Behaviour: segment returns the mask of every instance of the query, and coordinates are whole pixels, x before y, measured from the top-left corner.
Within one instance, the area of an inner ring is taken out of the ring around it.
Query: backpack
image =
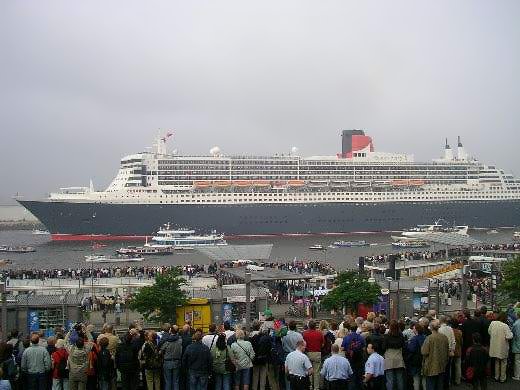
[[[282,345],[281,338],[277,337],[272,337],[270,355],[269,354],[270,362],[276,365],[284,365],[285,362],[286,354],[284,350]]]
[[[144,368],[149,370],[154,369],[158,369],[162,367],[162,364],[159,352],[154,344],[146,342],[148,343],[144,343],[139,353],[139,360]]]
[[[67,358],[62,356],[58,363],[57,367],[58,375],[60,379],[67,379],[69,376],[69,370],[67,364]]]
[[[182,339],[180,338],[175,341],[167,341],[162,345],[160,349],[162,356],[165,361],[177,361],[181,359],[182,355]]]

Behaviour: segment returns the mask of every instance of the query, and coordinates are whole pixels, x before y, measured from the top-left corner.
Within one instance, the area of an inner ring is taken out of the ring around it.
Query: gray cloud
[[[339,129],[364,127],[373,136],[377,150],[411,152],[421,161],[439,156],[446,135],[454,145],[457,135],[461,135],[467,148],[478,158],[519,174],[520,157],[517,152],[520,91],[519,61],[520,57],[520,4],[516,1],[440,1],[433,3],[410,1],[375,2],[343,1],[320,2],[296,0],[251,2],[239,1],[77,1],[45,1],[1,2],[0,7],[0,162],[0,203],[17,192],[36,198],[61,186],[87,184],[91,176],[99,188],[105,186],[116,173],[120,156],[145,149],[159,129],[176,128],[172,147],[182,152],[202,154],[218,144],[225,153],[267,153],[286,152],[296,145],[302,154],[334,154],[340,150]]]

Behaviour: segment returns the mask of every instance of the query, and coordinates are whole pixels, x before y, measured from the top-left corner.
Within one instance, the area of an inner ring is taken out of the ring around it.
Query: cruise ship
[[[143,239],[150,236],[158,226],[171,222],[174,228],[189,227],[200,232],[222,231],[227,237],[238,236],[317,234],[341,234],[353,232],[397,231],[407,227],[440,219],[473,228],[511,227],[520,225],[520,180],[493,165],[486,165],[469,156],[459,138],[456,152],[446,143],[441,158],[428,162],[415,162],[413,155],[376,152],[372,138],[362,130],[342,130],[341,135],[341,152],[332,155],[304,157],[298,155],[296,147],[291,153],[268,156],[226,155],[217,147],[212,148],[209,155],[181,155],[167,152],[167,143],[171,133],[157,139],[153,149],[122,158],[118,174],[104,191],[96,191],[91,182],[89,187],[64,188],[42,200],[16,199],[45,225],[54,240],[78,240]]]

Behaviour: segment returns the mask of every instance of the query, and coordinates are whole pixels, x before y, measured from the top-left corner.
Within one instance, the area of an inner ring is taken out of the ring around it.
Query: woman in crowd
[[[403,352],[403,348],[405,344],[404,338],[399,328],[398,322],[391,319],[388,333],[383,336],[383,349],[384,353],[383,356],[385,360],[385,374],[387,389],[393,390],[394,382],[398,390],[405,390],[404,366]]]
[[[253,366],[253,361],[255,354],[252,346],[250,342],[244,340],[245,335],[243,330],[240,329],[235,332],[236,337],[236,341],[231,344],[230,348],[233,362],[234,362],[236,369],[234,377],[234,386],[235,390],[239,390],[242,384],[243,390],[248,390],[249,388],[251,373],[251,369]]]
[[[222,333],[219,334],[216,343],[211,347],[211,352],[213,364],[213,369],[215,385],[215,390],[231,390],[232,371],[234,368],[231,361],[231,354],[226,342],[226,336]]]

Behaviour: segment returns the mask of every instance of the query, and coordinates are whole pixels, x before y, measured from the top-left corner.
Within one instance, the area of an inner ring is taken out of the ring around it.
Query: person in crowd
[[[215,383],[215,390],[231,390],[232,371],[234,367],[232,367],[231,354],[226,342],[226,338],[224,334],[219,334],[216,341],[210,350],[212,358],[214,379]]]
[[[365,361],[364,356],[365,341],[361,335],[356,332],[357,324],[354,322],[350,324],[350,333],[345,336],[342,343],[341,348],[344,351],[345,355],[349,362],[353,371],[353,383],[357,388],[361,387]]]
[[[494,377],[496,381],[504,382],[506,381],[507,363],[509,352],[509,342],[513,337],[512,332],[506,322],[506,312],[500,312],[496,320],[495,320],[490,323],[488,330],[490,338],[489,352],[489,356],[495,359],[495,364]]]
[[[477,316],[481,315],[477,309],[475,312],[475,317],[472,316],[470,310],[466,309],[463,311],[464,319],[461,325],[461,329],[463,337],[463,343],[461,352],[462,356],[466,356],[466,350],[472,346],[473,340],[473,333],[480,333],[480,323]]]
[[[289,379],[291,390],[309,390],[310,384],[310,378],[313,374],[313,366],[308,356],[304,354],[306,347],[306,342],[302,339],[297,342],[296,349],[287,355],[285,363],[285,372]]]
[[[193,334],[193,342],[186,349],[182,358],[182,365],[188,369],[189,390],[207,390],[208,380],[212,367],[212,359],[210,351],[208,347],[202,343],[202,332],[198,330]]]
[[[68,390],[69,388],[68,384],[69,376],[68,361],[68,357],[69,353],[65,347],[65,341],[62,339],[58,339],[56,342],[56,349],[51,355],[52,379],[52,390]]]
[[[479,331],[472,334],[472,345],[466,350],[466,366],[467,371],[466,376],[468,381],[472,383],[473,390],[487,390],[487,376],[486,372],[489,359],[489,355],[487,350],[481,343],[481,337]]]
[[[421,353],[423,356],[422,372],[426,379],[426,390],[442,390],[444,382],[443,378],[448,361],[449,353],[449,342],[447,337],[443,334],[439,333],[440,324],[439,320],[435,319],[430,322],[430,328],[431,334],[427,336],[421,348]]]
[[[345,357],[345,353],[344,352],[341,348],[342,342],[343,342],[343,338],[347,335],[347,331],[346,329],[342,327],[340,330],[339,328],[336,334],[338,335],[333,343],[339,347],[339,355]]]
[[[136,390],[138,385],[139,366],[138,355],[138,346],[133,342],[134,336],[130,330],[124,335],[124,341],[117,346],[115,357],[115,362],[117,370],[120,371],[122,387],[129,390]]]
[[[111,353],[109,349],[110,342],[107,337],[100,337],[98,344],[100,349],[96,363],[96,370],[98,382],[99,390],[110,390],[115,387],[115,382],[116,372],[114,360]]]
[[[397,320],[391,320],[389,326],[389,332],[383,336],[383,346],[385,366],[385,371],[386,385],[388,389],[393,389],[395,383],[397,390],[405,390],[405,385],[403,349],[405,345],[405,340],[401,332]]]
[[[179,390],[180,386],[180,376],[182,353],[183,355],[182,339],[178,334],[178,327],[175,325],[170,327],[169,332],[163,335],[159,344],[159,347],[163,362],[164,390]]]
[[[202,343],[208,347],[211,350],[213,346],[216,341],[218,336],[216,332],[216,325],[214,324],[210,324],[208,329],[209,333],[203,336],[202,341]]]
[[[414,390],[420,390],[421,386],[425,390],[426,384],[422,372],[422,359],[421,348],[427,336],[424,333],[424,329],[421,324],[417,322],[413,325],[414,334],[406,344],[407,355],[406,362],[406,367],[410,376],[412,377]]]
[[[13,345],[8,343],[0,343],[0,367],[3,371],[3,375],[0,378],[8,380],[14,390],[17,381],[18,371],[13,352]]]
[[[462,376],[462,351],[463,337],[461,329],[460,331],[459,321],[454,317],[450,319],[451,328],[452,328],[456,344],[455,346],[454,355],[452,359],[452,371],[451,369],[452,376],[452,380],[454,385],[460,385]]]
[[[249,338],[255,354],[253,361],[252,374],[252,390],[264,390],[265,388],[267,378],[271,390],[278,390],[278,383],[275,378],[273,366],[270,362],[271,349],[273,345],[271,336],[269,334],[269,328],[264,328],[260,331],[260,323],[253,324],[253,330],[256,329],[257,333]]]
[[[118,337],[114,334],[113,325],[108,323],[106,323],[103,327],[102,332],[97,338],[97,343],[99,344],[101,338],[105,337],[108,341],[108,345],[107,350],[111,353],[112,357],[115,357],[116,350],[118,345],[120,341]]]
[[[316,323],[314,320],[310,320],[308,324],[309,329],[303,332],[303,338],[306,343],[307,356],[308,356],[313,366],[313,377],[311,381],[311,390],[319,390],[320,386],[320,374],[319,370],[321,362],[321,350],[325,343],[324,337],[322,332],[316,329]]]
[[[451,367],[452,359],[455,353],[456,345],[456,341],[453,330],[449,324],[449,318],[444,315],[440,315],[439,318],[440,325],[439,332],[447,337],[449,345],[449,355],[446,369],[445,369],[443,378],[444,384],[445,389],[448,389],[450,385],[451,371]]]
[[[368,344],[366,350],[368,355],[368,359],[365,363],[364,371],[363,382],[368,389],[373,390],[385,390],[385,375],[384,368],[385,364],[384,359],[377,351],[372,344]]]
[[[83,335],[80,335],[71,349],[68,357],[69,377],[69,390],[86,390],[87,380],[87,371],[89,367],[89,361],[84,339]]]
[[[161,370],[162,366],[158,347],[156,342],[157,336],[155,332],[150,330],[151,331],[146,332],[146,340],[141,349],[141,358],[142,366],[145,370],[145,374],[147,386],[147,390],[161,390]]]
[[[520,317],[519,315],[513,324],[512,328],[513,338],[511,345],[511,351],[514,357],[513,359],[514,365],[513,375],[512,379],[520,382]]]
[[[245,334],[243,330],[239,329],[235,331],[236,341],[230,345],[231,357],[235,365],[236,369],[234,376],[234,386],[235,390],[239,390],[241,387],[245,390],[249,389],[251,370],[253,366],[253,361],[255,357],[255,353],[250,342],[244,340]]]
[[[481,335],[481,342],[483,346],[489,347],[490,343],[490,336],[489,332],[488,332],[491,321],[488,319],[486,315],[488,310],[486,306],[482,306],[479,310],[478,319],[480,327],[479,328],[479,332]],[[476,313],[475,314],[477,317]]]
[[[4,375],[3,369],[0,366],[0,390],[12,390],[13,388],[9,380],[5,379],[3,379]]]
[[[232,330],[231,325],[229,321],[225,321],[223,325],[224,325],[224,333],[226,337],[226,342],[233,334],[234,336],[234,330]]]
[[[297,327],[295,320],[290,320],[288,326],[289,329],[286,335],[282,337],[282,343],[283,349],[286,355],[296,350],[297,342],[303,340],[302,334],[296,331]]]
[[[47,373],[51,368],[51,361],[50,356],[45,348],[39,345],[39,335],[36,333],[32,333],[30,340],[30,346],[23,351],[21,362],[21,369],[26,375],[27,390],[47,390]]]
[[[324,380],[327,385],[328,390],[337,390],[346,389],[348,385],[348,380],[353,374],[350,364],[347,359],[339,354],[340,348],[337,344],[332,344],[331,349],[331,356],[325,359],[322,365],[321,371],[320,373],[324,379]]]

